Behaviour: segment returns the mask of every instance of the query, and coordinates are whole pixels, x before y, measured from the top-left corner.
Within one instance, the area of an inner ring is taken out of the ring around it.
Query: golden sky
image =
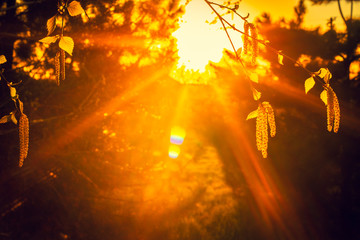
[[[243,0],[240,5],[240,11],[242,7],[248,11],[252,17],[255,17],[263,12],[267,12],[271,14],[272,18],[275,20],[281,17],[285,17],[286,19],[290,19],[294,17],[294,6],[298,5],[298,0],[274,0],[270,1],[266,0]],[[307,8],[307,13],[304,20],[305,27],[313,28],[320,25],[325,26],[327,21],[330,17],[337,17],[336,22],[337,28],[341,29],[343,27],[343,23],[339,14],[338,5],[336,1],[327,5],[320,5],[314,6],[308,1],[304,1]],[[350,16],[350,4],[343,0],[341,0],[342,9],[345,16]],[[360,17],[360,2],[354,2],[354,13],[353,13],[355,17]]]
[[[211,22],[215,16],[204,0],[192,0],[186,7],[185,14],[180,23],[180,29],[173,34],[178,40],[178,46],[180,59],[178,66],[184,65],[189,69],[204,71],[208,61],[218,62],[221,59],[223,50],[225,48],[232,50],[231,46],[223,30],[220,30],[221,23],[210,25],[205,21]],[[250,21],[264,12],[269,12],[274,22],[284,16],[287,20],[295,18],[294,9],[299,0],[243,0],[240,4],[238,12],[245,17],[250,12]],[[336,17],[336,28],[341,30],[344,26],[338,10],[338,6],[336,2],[327,5],[317,6],[312,6],[310,2],[306,0],[307,12],[304,21],[304,27],[311,29],[320,26],[325,31],[327,20],[331,17]],[[236,49],[242,47],[242,43],[241,36],[230,33],[233,39]],[[342,0],[343,11],[345,16],[349,16],[351,5]],[[354,17],[360,17],[360,2],[354,3]],[[233,22],[242,30],[242,23]],[[213,2],[219,3],[223,3],[223,0],[213,0]],[[225,17],[230,21],[229,16]]]

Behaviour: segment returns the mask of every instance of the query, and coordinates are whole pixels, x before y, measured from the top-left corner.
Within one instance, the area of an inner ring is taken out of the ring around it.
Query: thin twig
[[[10,83],[5,77],[2,72],[2,70],[4,69],[0,68],[0,73],[1,79],[3,79],[8,83],[6,84],[10,84]]]
[[[215,13],[219,18],[222,25],[227,36],[234,51],[236,58],[240,63],[245,73],[245,75],[246,77],[249,82],[251,90],[253,91],[253,88],[254,90],[253,84],[249,76],[249,74],[245,65],[241,59],[238,54],[231,38],[224,23],[225,19],[213,8],[212,3],[206,0],[205,1],[209,6]],[[218,6],[220,5],[216,4],[214,4]],[[245,19],[244,21],[246,21]]]
[[[353,14],[353,0],[351,0],[351,7],[350,18],[350,22],[352,22]]]
[[[247,18],[248,18],[250,14],[248,12],[247,16],[243,17],[244,16],[241,16],[238,12],[237,13],[235,8],[231,8],[220,4],[214,2],[206,1],[208,4],[219,6],[218,7],[227,9],[231,11],[232,11],[243,20],[247,22]]]
[[[340,2],[340,0],[337,0],[338,4],[339,11],[342,18],[346,26],[348,27],[348,25],[344,16],[342,10]]]
[[[305,67],[299,62],[293,58],[274,48],[270,46],[264,41],[256,38],[238,29],[229,22],[224,18],[213,8],[212,4],[216,5],[217,6],[221,6],[223,5],[216,4],[211,2],[207,0],[204,1],[209,5],[209,6],[216,14],[219,18],[221,22],[233,48],[235,52],[237,58],[241,63],[244,66],[238,55],[230,37],[224,24],[225,23],[231,28],[235,31],[247,36],[252,39],[263,45],[268,49],[277,54],[281,55],[285,58],[289,60],[301,68],[305,71],[311,76],[314,77],[314,72],[311,71]],[[319,78],[315,75],[315,80],[317,81],[325,87],[326,84]],[[236,12],[234,9],[228,8],[229,9],[235,12]]]

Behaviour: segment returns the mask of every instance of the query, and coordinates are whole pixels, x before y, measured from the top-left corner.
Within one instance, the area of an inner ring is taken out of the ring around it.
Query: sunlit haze
[[[206,21],[210,22],[215,18],[215,14],[211,14],[212,11],[204,1],[195,0],[197,1],[191,1],[186,7],[186,11],[180,22],[180,28],[172,34],[178,39],[179,58],[178,66],[184,65],[188,69],[204,71],[209,61],[218,62],[222,56],[223,47],[230,48],[228,40],[224,34],[219,28],[220,24],[209,25]]]
[[[360,0],[318,0],[332,3],[312,6],[311,0],[200,0],[3,0],[0,4],[0,240],[20,239],[107,240],[256,240],[297,239],[360,240],[360,93]],[[350,22],[350,2],[354,4],[353,18]],[[295,7],[305,14],[296,18]],[[344,17],[339,16],[338,2],[342,7]],[[343,19],[349,19],[345,30]]]
[[[184,16],[180,20],[180,28],[172,34],[178,39],[179,58],[178,67],[185,66],[185,69],[203,72],[209,61],[217,62],[221,59],[224,48],[231,49],[231,46],[219,22],[211,25],[209,24],[215,17],[208,5],[202,0],[192,0],[186,7]],[[238,12],[242,15],[250,14],[249,20],[252,21],[263,12],[269,13],[274,21],[276,21],[283,17],[288,20],[295,18],[294,7],[298,4],[298,0],[282,1],[284,0],[270,1],[247,1],[243,0],[240,4]],[[338,30],[344,27],[340,17],[337,4],[335,2],[327,5],[313,6],[310,2],[306,1],[307,12],[304,19],[304,26],[308,28],[313,28],[320,26],[325,30],[327,21],[331,17],[337,17],[335,23]],[[345,17],[349,14],[350,4],[342,1],[342,5]],[[354,15],[355,17],[360,15],[359,3],[354,3]],[[221,4],[224,1],[213,1]],[[237,43],[241,43],[241,38]],[[237,48],[242,46],[238,45]]]
[[[250,20],[252,20],[259,15],[264,12],[269,13],[274,21],[275,21],[283,17],[288,20],[295,18],[294,7],[298,4],[298,0],[287,0],[289,1],[280,0],[268,1],[264,0],[252,1],[248,0],[244,0],[240,3],[240,7],[239,9],[240,13],[245,13],[247,10],[250,14]],[[314,28],[319,26],[325,30],[327,21],[331,17],[336,17],[335,24],[338,29],[343,29],[344,25],[340,15],[337,2],[335,1],[329,4],[318,5],[314,5],[309,1],[305,1],[307,11],[304,17],[304,27],[310,28]],[[350,9],[350,3],[345,1],[341,1],[342,10],[346,18],[349,17]],[[354,2],[354,8],[353,17],[360,17],[360,3],[355,1]]]

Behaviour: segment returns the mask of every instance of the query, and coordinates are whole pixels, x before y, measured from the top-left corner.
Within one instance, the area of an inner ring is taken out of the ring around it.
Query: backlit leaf
[[[258,91],[254,88],[252,88],[253,96],[254,100],[256,100],[256,101],[260,99],[261,97],[261,92]]]
[[[2,64],[6,62],[7,61],[4,55],[0,55],[0,64]]]
[[[247,117],[246,120],[252,119],[257,117],[258,115],[258,110],[253,110],[255,111],[250,112]]]
[[[20,113],[23,113],[23,102],[19,99],[18,98],[18,102]]]
[[[56,26],[56,16],[58,15],[54,15],[54,16],[47,20],[47,25],[48,35],[49,35],[55,30]]]
[[[10,86],[9,85],[10,93],[11,98],[15,98],[16,96],[17,95],[16,90],[14,87]]]
[[[281,53],[281,51],[279,51],[278,54],[278,63],[282,65],[284,65],[283,60],[284,57],[283,56]]]
[[[255,73],[251,73],[249,76],[250,80],[253,82],[258,83],[258,75]]]
[[[39,41],[43,43],[50,44],[56,42],[56,41],[59,37],[58,35],[56,36],[49,36],[39,40]]]
[[[323,101],[326,106],[327,104],[327,90],[323,90],[320,95],[321,100]]]
[[[10,117],[12,122],[13,122],[16,126],[18,122],[15,116],[14,112],[12,112]]]
[[[72,38],[70,37],[66,37],[62,36],[60,39],[59,43],[59,47],[65,51],[69,54],[72,55],[73,50],[74,46],[74,42]]]
[[[68,6],[67,8],[70,15],[71,16],[76,16],[81,14],[85,11],[84,10],[81,5],[78,1],[72,1]]]
[[[324,78],[329,71],[327,68],[321,68],[318,72],[314,73],[321,78]]]
[[[309,91],[310,90],[314,87],[315,83],[315,81],[313,77],[309,77],[311,78],[306,79],[305,84],[305,93],[307,94]]]
[[[0,120],[0,124],[8,122],[12,121],[11,120],[11,115],[7,115],[3,116]]]
[[[241,56],[242,50],[241,46],[239,49],[238,47],[238,50],[236,52],[238,56]]]

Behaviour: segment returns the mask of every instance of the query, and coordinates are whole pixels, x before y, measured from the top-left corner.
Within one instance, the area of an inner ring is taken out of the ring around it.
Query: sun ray
[[[124,105],[129,103],[130,100],[136,97],[139,93],[145,91],[153,83],[162,77],[166,76],[166,70],[159,71],[151,77],[142,82],[141,82],[131,89],[129,89],[116,96],[105,106],[95,111],[90,115],[85,117],[78,123],[74,125],[72,121],[68,126],[63,129],[69,129],[65,132],[61,129],[53,134],[53,136],[50,140],[46,138],[43,143],[39,145],[39,149],[33,151],[39,154],[36,159],[35,163],[39,163],[50,158],[52,156],[60,152],[65,147],[70,144],[76,139],[82,136],[82,134],[94,125],[103,120],[104,113],[111,113],[115,112]]]
[[[292,186],[285,186],[278,175],[271,166],[268,158],[265,162],[260,158],[255,149],[253,144],[249,142],[250,137],[245,132],[239,125],[240,121],[235,113],[238,111],[229,107],[228,94],[219,88],[214,86],[214,90],[216,91],[218,100],[222,107],[225,116],[227,116],[226,129],[222,132],[226,133],[223,140],[228,146],[235,157],[254,198],[263,220],[267,223],[268,230],[273,232],[274,221],[288,239],[299,238],[305,238],[304,230],[293,206],[291,202],[284,197],[283,191]],[[258,214],[254,213],[255,217]]]

